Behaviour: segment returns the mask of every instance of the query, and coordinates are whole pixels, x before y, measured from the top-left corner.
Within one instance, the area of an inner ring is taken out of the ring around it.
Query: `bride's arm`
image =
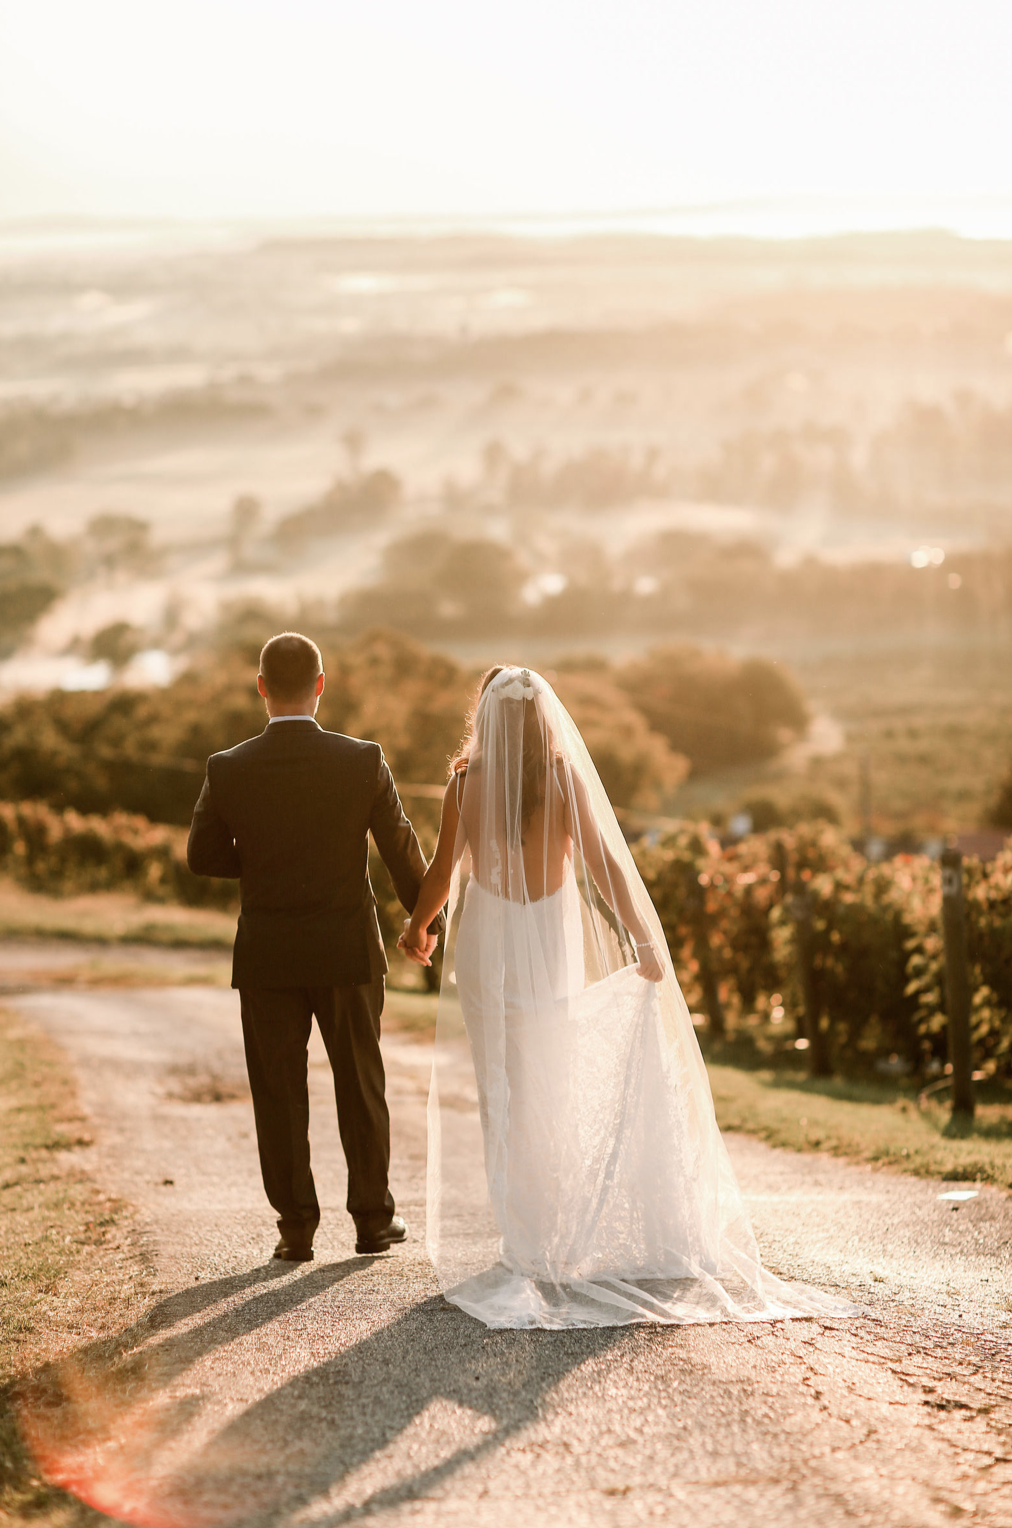
[[[439,833],[433,857],[423,878],[413,913],[406,923],[397,945],[419,963],[430,965],[431,947],[426,949],[428,926],[447,901],[453,871],[459,856],[457,843],[460,814],[457,797],[458,778],[455,774],[446,787],[442,803]]]
[[[570,831],[602,897],[631,935],[637,947],[639,973],[648,980],[661,981],[664,969],[659,954],[652,942],[650,931],[638,912],[623,870],[603,839],[583,781],[574,771],[571,776],[573,792],[565,791],[571,819]]]

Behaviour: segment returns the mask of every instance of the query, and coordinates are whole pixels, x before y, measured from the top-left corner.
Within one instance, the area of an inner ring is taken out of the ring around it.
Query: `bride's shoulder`
[[[445,788],[444,795],[444,803],[451,802],[460,810],[469,766],[467,761],[463,760],[456,763]]]
[[[462,807],[467,782],[471,781],[471,790],[480,789],[480,782],[482,774],[482,767],[480,758],[456,760],[444,793],[444,801],[452,799],[459,811]]]
[[[450,777],[450,785],[457,779],[479,777],[482,772],[482,759],[478,757],[459,761],[453,765],[453,771]]]

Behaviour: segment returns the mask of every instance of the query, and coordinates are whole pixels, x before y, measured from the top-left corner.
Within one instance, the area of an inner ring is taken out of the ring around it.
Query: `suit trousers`
[[[389,1190],[389,1116],[385,1098],[385,1077],[379,1042],[385,983],[381,977],[363,986],[240,990],[242,1025],[264,1187],[283,1235],[296,1239],[311,1238],[319,1224],[320,1210],[310,1164],[308,1073],[308,1042],[315,1014],[333,1072],[340,1135],[348,1169],[347,1207],[361,1235],[386,1227],[395,1209]]]

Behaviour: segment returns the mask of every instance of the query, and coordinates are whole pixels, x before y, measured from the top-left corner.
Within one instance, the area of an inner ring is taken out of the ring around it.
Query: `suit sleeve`
[[[216,808],[212,796],[209,766],[202,789],[194,810],[187,845],[187,862],[190,870],[199,875],[226,878],[238,878],[241,873],[241,863],[232,832]]]
[[[369,827],[379,852],[390,874],[398,898],[408,913],[413,912],[427,864],[410,821],[404,813],[389,766],[380,750],[378,774]],[[445,920],[441,912],[430,925],[430,932],[439,933],[444,926]]]

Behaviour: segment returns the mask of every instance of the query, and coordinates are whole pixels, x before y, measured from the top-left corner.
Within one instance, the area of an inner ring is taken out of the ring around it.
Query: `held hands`
[[[412,921],[409,917],[404,922],[404,927],[396,945],[410,961],[425,966],[431,966],[431,956],[437,943],[437,936],[427,931],[413,928]]]

